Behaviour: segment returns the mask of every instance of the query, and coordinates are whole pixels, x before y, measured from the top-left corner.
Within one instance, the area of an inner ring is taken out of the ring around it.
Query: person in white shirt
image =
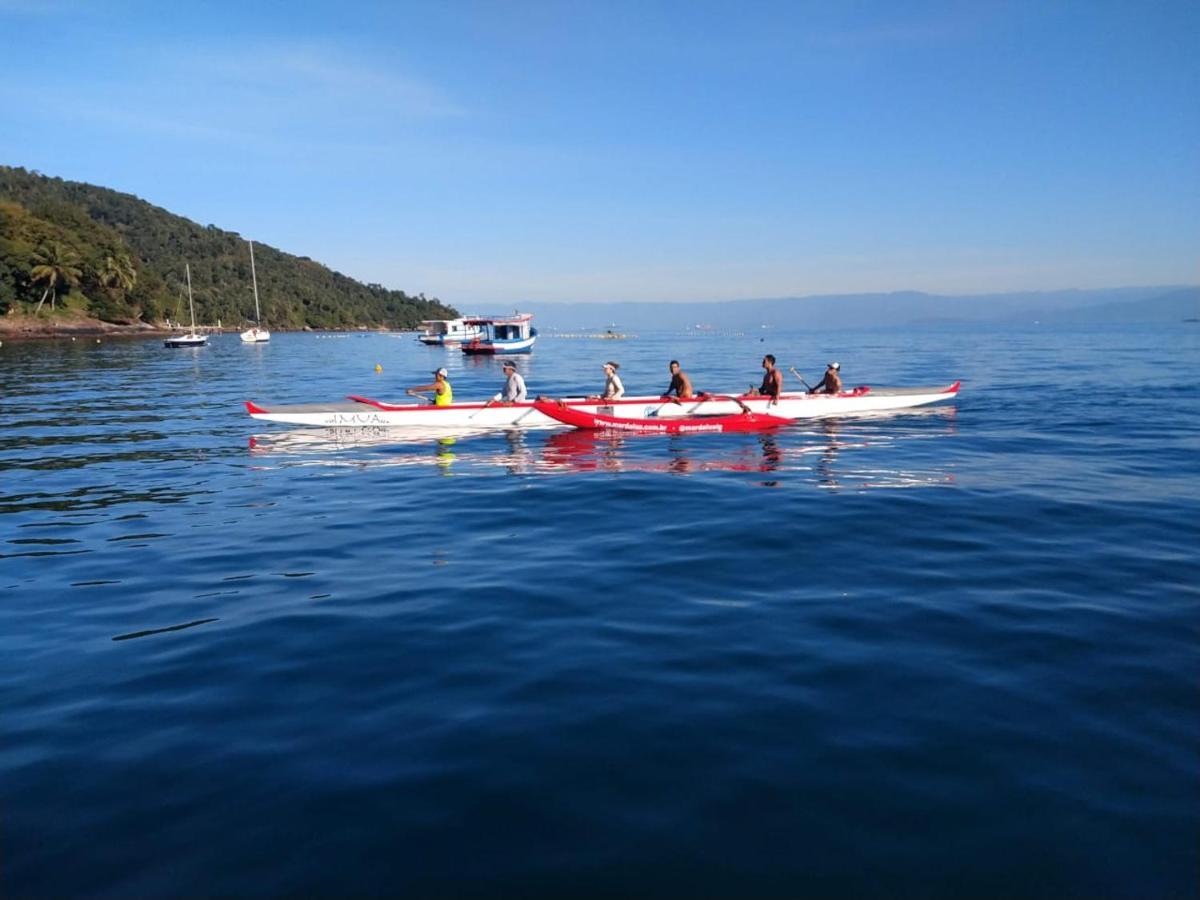
[[[624,393],[623,383],[617,373],[617,369],[619,369],[619,364],[612,361],[608,361],[603,364],[606,379],[604,391],[598,399],[607,400],[616,400],[621,398]]]
[[[506,375],[506,382],[503,391],[494,396],[493,401],[508,404],[525,402],[527,398],[527,390],[523,377],[518,373],[514,361],[508,360],[503,363],[503,369]]]

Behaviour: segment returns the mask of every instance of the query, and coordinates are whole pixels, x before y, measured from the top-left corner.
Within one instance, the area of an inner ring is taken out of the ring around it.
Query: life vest
[[[434,402],[436,406],[447,406],[452,404],[453,400],[453,393],[451,385],[449,381],[445,379],[444,383],[445,387],[445,391],[441,393],[435,393]]]

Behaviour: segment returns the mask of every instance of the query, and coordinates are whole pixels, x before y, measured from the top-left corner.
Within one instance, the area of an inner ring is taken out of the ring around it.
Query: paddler
[[[763,359],[761,365],[764,370],[763,381],[758,389],[751,388],[750,395],[761,396],[768,396],[772,398],[772,402],[777,402],[783,390],[783,375],[776,366],[776,358],[771,354],[766,354]]]
[[[452,387],[448,379],[448,371],[442,367],[434,371],[435,379],[433,383],[407,389],[406,394],[413,396],[432,391],[434,393],[433,404],[437,406],[449,406],[453,401]]]
[[[623,383],[618,375],[619,363],[612,361],[608,361],[603,364],[603,369],[605,373],[605,385],[603,393],[595,399],[606,400],[616,400],[621,398],[624,393]]]
[[[671,373],[671,381],[662,399],[669,399],[674,392],[674,401],[694,398],[694,392],[692,384],[688,376],[682,371],[678,360],[672,360],[668,366]]]
[[[831,394],[836,394],[842,392],[842,382],[840,376],[840,363],[831,361],[828,365],[821,382],[809,390],[810,394],[820,393]]]
[[[522,376],[517,372],[515,362],[506,359],[502,366],[506,379],[505,386],[501,393],[495,395],[492,402],[507,404],[526,402],[527,396],[527,388]]]

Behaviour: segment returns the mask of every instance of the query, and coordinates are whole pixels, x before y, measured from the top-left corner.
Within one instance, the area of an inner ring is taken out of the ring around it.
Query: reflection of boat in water
[[[741,473],[766,486],[804,486],[841,491],[945,485],[954,482],[951,466],[937,462],[940,454],[904,453],[901,448],[914,442],[943,439],[954,435],[955,408],[932,408],[901,418],[822,420],[775,431],[717,436],[701,441],[670,435],[647,441],[640,434],[574,430],[462,430],[394,428],[310,428],[260,434],[250,438],[250,453],[257,467],[318,466],[354,468],[398,467],[467,476],[504,472],[529,476],[604,475],[637,473],[700,477],[715,473]]]
[[[644,449],[662,447],[662,443],[640,440],[637,434],[575,430],[547,432],[542,439],[541,471],[581,473],[657,473],[694,476],[722,472],[768,475],[762,485],[776,487],[788,482],[813,483],[823,489],[857,491],[884,488],[910,488],[950,484],[954,479],[944,465],[925,470],[883,462],[867,451],[889,454],[910,440],[945,438],[954,433],[954,407],[923,410],[916,418],[927,420],[914,426],[912,418],[894,419],[821,420],[806,426],[795,426],[785,431],[768,431],[750,435],[730,435],[724,440],[697,442],[668,436],[668,459],[660,451],[648,456]],[[909,427],[896,428],[902,422]]]
[[[778,468],[783,458],[777,437],[769,432],[758,434],[755,442],[740,442],[735,448],[725,448],[720,455],[703,457],[688,454],[682,444],[673,445],[669,458],[664,459],[659,455],[648,459],[633,452],[638,435],[619,432],[574,430],[558,431],[546,435],[541,459],[544,469],[552,471],[593,472],[652,472],[681,475],[720,471],[752,473],[770,471]]]

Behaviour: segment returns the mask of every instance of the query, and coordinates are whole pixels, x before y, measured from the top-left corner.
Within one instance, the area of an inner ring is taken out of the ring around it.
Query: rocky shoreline
[[[24,315],[0,316],[0,341],[71,339],[82,337],[137,338],[165,337],[188,330],[141,322],[108,322],[84,316],[47,318]],[[206,334],[240,333],[242,329],[229,327],[199,327],[196,331]],[[350,332],[389,331],[385,328],[361,326],[350,328],[321,330]],[[292,330],[273,328],[274,332],[281,333]],[[307,327],[303,331],[314,331]]]
[[[171,334],[171,329],[142,322],[132,323],[113,323],[87,317],[70,318],[64,317],[49,318],[9,315],[0,318],[0,340],[27,340],[82,337],[153,336]]]

